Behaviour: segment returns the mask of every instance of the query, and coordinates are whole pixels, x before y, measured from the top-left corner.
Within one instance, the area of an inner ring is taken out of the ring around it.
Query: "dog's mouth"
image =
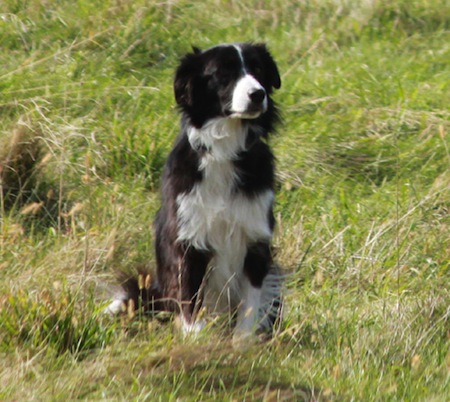
[[[257,118],[266,111],[266,108],[262,105],[255,105],[251,104],[246,110],[240,111],[229,109],[226,110],[225,113],[226,116],[231,118],[242,119],[255,119]]]
[[[248,111],[244,112],[230,112],[230,114],[228,115],[230,118],[241,119],[255,119],[259,117],[262,113],[261,111]]]

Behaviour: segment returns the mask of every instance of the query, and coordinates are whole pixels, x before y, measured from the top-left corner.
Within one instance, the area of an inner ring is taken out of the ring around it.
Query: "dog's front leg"
[[[258,320],[258,312],[260,307],[261,295],[261,289],[252,285],[247,277],[244,277],[241,284],[242,300],[238,308],[236,327],[233,337],[233,341],[238,343],[254,334],[257,328]]]
[[[196,320],[198,312],[202,303],[202,286],[207,266],[210,259],[209,253],[201,250],[198,250],[191,246],[187,246],[185,250],[182,258],[179,264],[178,271],[179,298],[180,304],[180,315],[183,333],[189,333],[198,332],[203,328],[204,323]]]
[[[261,305],[262,284],[271,264],[271,256],[269,244],[265,242],[258,242],[249,247],[244,263],[244,270],[241,285],[241,302],[238,310],[237,321],[233,340],[237,342],[248,337],[257,331],[259,323],[259,312]]]

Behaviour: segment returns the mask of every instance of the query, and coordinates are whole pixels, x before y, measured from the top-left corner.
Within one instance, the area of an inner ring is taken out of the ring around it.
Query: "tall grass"
[[[449,389],[450,172],[449,115],[449,5],[444,0],[346,1],[189,1],[151,2],[138,0],[55,2],[5,0],[0,11],[0,291],[0,346],[1,350],[0,399],[5,400],[349,400],[446,400]],[[197,339],[183,338],[172,321],[129,316],[117,321],[100,315],[113,290],[115,269],[134,270],[143,265],[154,266],[151,221],[159,205],[158,186],[164,160],[178,131],[178,115],[172,96],[172,77],[179,58],[194,45],[205,48],[217,43],[248,40],[267,42],[282,72],[282,88],[275,96],[284,118],[271,142],[277,157],[277,259],[286,271],[286,312],[282,328],[272,340],[237,351],[230,346],[227,317],[211,318],[207,328]]]

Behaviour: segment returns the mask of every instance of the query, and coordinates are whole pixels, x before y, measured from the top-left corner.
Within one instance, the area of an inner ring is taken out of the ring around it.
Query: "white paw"
[[[198,320],[192,323],[188,323],[184,318],[181,319],[182,323],[182,333],[186,335],[197,334],[206,326],[206,322],[203,320]]]
[[[114,299],[108,306],[103,309],[103,313],[105,314],[112,315],[116,315],[122,312],[126,311],[126,304],[124,300],[120,299]]]

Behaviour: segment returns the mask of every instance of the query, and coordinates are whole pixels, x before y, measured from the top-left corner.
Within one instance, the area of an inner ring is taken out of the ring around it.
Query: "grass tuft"
[[[102,319],[99,307],[95,305],[92,299],[88,303],[95,308],[88,314],[77,308],[76,298],[72,296],[70,292],[64,289],[60,291],[46,289],[37,294],[29,295],[21,289],[14,294],[3,295],[0,316],[3,327],[0,344],[4,350],[13,347],[29,348],[34,352],[45,349],[55,352],[59,355],[68,352],[72,354],[77,358],[84,358],[86,354],[106,345],[110,342],[114,332],[114,326],[110,323],[106,326],[102,324]]]
[[[51,290],[43,290],[38,294],[28,294],[21,289],[14,294],[3,295],[0,313],[0,319],[3,325],[0,341],[3,350],[17,346],[23,348],[30,349],[35,352],[46,349],[60,355],[67,352],[78,358],[84,358],[90,352],[103,347],[109,343],[114,333],[114,326],[110,323],[106,326],[102,324],[102,319],[99,307],[94,304],[92,297],[88,302],[92,307],[89,314],[85,314],[77,308],[77,301],[68,290],[63,289],[59,291]]]
[[[18,125],[14,128],[9,136],[5,136],[0,144],[0,196],[2,200],[2,211],[14,205],[22,206],[29,200],[36,185],[37,166],[41,156],[41,150],[39,132],[30,128],[24,123]]]

